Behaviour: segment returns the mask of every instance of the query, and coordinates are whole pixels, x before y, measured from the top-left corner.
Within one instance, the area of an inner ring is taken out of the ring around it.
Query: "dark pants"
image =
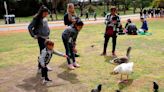
[[[104,48],[103,53],[106,53],[106,51],[108,44],[109,40],[111,36],[109,36],[105,34],[104,39],[105,37],[104,44]],[[112,53],[116,52],[115,51],[116,45],[117,36],[112,36]]]
[[[46,39],[39,37],[38,38],[38,46],[39,44],[40,53],[41,55],[41,51],[45,48],[45,41]]]
[[[73,50],[73,45],[69,43],[67,39],[63,36],[62,37],[63,43],[66,51],[66,55],[69,56],[67,59],[67,63],[70,64],[71,64],[70,57],[69,59],[70,56],[73,61],[74,64],[75,60],[75,54]]]
[[[38,40],[37,38],[40,51],[40,55],[41,53],[41,51],[46,47],[45,44],[46,39],[39,37],[38,36]],[[38,61],[38,67],[40,70],[41,67],[40,63]]]
[[[48,68],[46,67],[41,67],[41,73],[43,78],[44,76],[45,80],[49,80],[48,75]]]

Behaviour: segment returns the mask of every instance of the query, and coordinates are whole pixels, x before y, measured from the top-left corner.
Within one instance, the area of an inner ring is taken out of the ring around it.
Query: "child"
[[[47,66],[49,63],[53,54],[60,55],[58,56],[68,57],[68,56],[61,53],[57,51],[55,51],[53,50],[54,44],[52,41],[48,40],[45,42],[46,47],[42,50],[39,58],[39,63],[41,67],[41,72],[43,80],[43,83],[50,82],[48,81],[53,81],[49,79],[48,76],[48,70]]]
[[[148,27],[147,22],[144,18],[141,18],[142,25],[140,30],[139,28],[139,32],[144,32],[144,33],[148,31]]]
[[[66,52],[66,55],[71,57],[73,61],[73,65],[70,61],[70,58],[67,58],[68,66],[69,69],[74,70],[76,66],[77,68],[81,66],[80,65],[76,63],[75,57],[75,53],[73,52],[76,52],[75,45],[76,45],[76,41],[78,34],[82,28],[84,24],[83,23],[81,20],[77,20],[75,24],[74,25],[67,28],[65,30],[62,34],[62,37]],[[71,55],[69,55],[70,52]]]
[[[117,11],[116,7],[112,7],[111,9],[111,13],[107,14],[105,19],[106,29],[104,37],[105,38],[104,42],[104,46],[103,53],[100,55],[106,55],[106,51],[108,43],[110,36],[112,39],[112,43],[113,44],[112,48],[113,46],[112,50],[112,54],[115,58],[116,54],[115,51],[117,38],[117,34],[119,31],[120,23],[120,19],[118,15],[117,16]]]

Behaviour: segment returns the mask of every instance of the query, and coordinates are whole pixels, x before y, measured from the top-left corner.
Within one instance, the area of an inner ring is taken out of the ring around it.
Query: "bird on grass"
[[[96,47],[94,46],[96,45],[91,45],[92,48]]]
[[[110,60],[110,63],[117,64],[128,63],[130,59],[130,52],[132,48],[130,47],[128,47],[126,55],[127,56],[117,57],[112,60]]]
[[[134,63],[132,62],[128,62],[130,63],[124,63],[119,65],[114,68],[113,73],[114,74],[121,74],[120,82],[121,80],[121,82],[128,81],[128,77],[133,71],[133,67]],[[122,76],[125,75],[127,75],[127,80],[122,80]]]
[[[99,84],[96,89],[92,89],[91,92],[101,92],[102,86],[103,85]]]
[[[154,80],[153,85],[154,92],[158,92],[159,87],[157,83],[157,81],[156,83]]]
[[[122,92],[119,90],[115,90],[115,92]]]

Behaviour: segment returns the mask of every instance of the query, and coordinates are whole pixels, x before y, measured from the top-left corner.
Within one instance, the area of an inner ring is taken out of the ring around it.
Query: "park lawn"
[[[38,52],[39,52],[36,40],[34,40],[30,37],[28,33],[15,33],[3,34],[5,35],[0,34],[0,75],[0,92],[88,92],[98,84],[103,84],[102,92],[113,92],[117,89],[121,89],[124,92],[152,92],[152,81],[157,81],[160,86],[159,92],[164,92],[164,62],[163,64],[164,56],[164,29],[164,19],[152,19],[148,21],[150,29],[153,35],[149,36],[128,36],[126,35],[118,37],[117,50],[117,56],[125,55],[126,50],[130,45],[132,48],[131,57],[131,61],[134,62],[134,73],[130,77],[130,81],[127,85],[123,84],[118,84],[118,81],[121,75],[112,75],[110,74],[115,66],[115,65],[109,63],[110,58],[108,55],[107,57],[99,56],[103,48],[103,43],[104,25],[102,24],[90,25],[86,25],[80,33],[77,42],[77,47],[81,57],[76,59],[81,66],[81,68],[71,71],[67,70],[66,65],[66,61],[63,57],[54,56],[51,61],[50,66],[55,70],[49,73],[51,79],[54,80],[54,85],[48,87],[44,87],[41,85],[39,85],[36,75],[36,71]],[[64,52],[64,47],[61,39],[61,35],[64,30],[52,30],[50,38],[55,42],[55,49]],[[111,52],[111,41],[108,47],[108,52],[110,56]],[[140,22],[135,22],[139,28],[140,24],[141,26]],[[91,45],[95,45],[92,49]]]

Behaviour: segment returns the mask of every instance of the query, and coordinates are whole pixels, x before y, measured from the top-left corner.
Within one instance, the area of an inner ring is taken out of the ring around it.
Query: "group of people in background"
[[[89,20],[90,18],[89,14],[90,16],[91,14],[87,11],[85,14],[85,20]],[[97,14],[95,10],[92,15],[95,21],[97,20]]]
[[[153,18],[164,17],[164,9],[161,8],[161,9],[156,8],[158,9],[154,8],[151,8],[153,9],[144,9],[144,10],[140,12],[140,16],[146,18]]]

